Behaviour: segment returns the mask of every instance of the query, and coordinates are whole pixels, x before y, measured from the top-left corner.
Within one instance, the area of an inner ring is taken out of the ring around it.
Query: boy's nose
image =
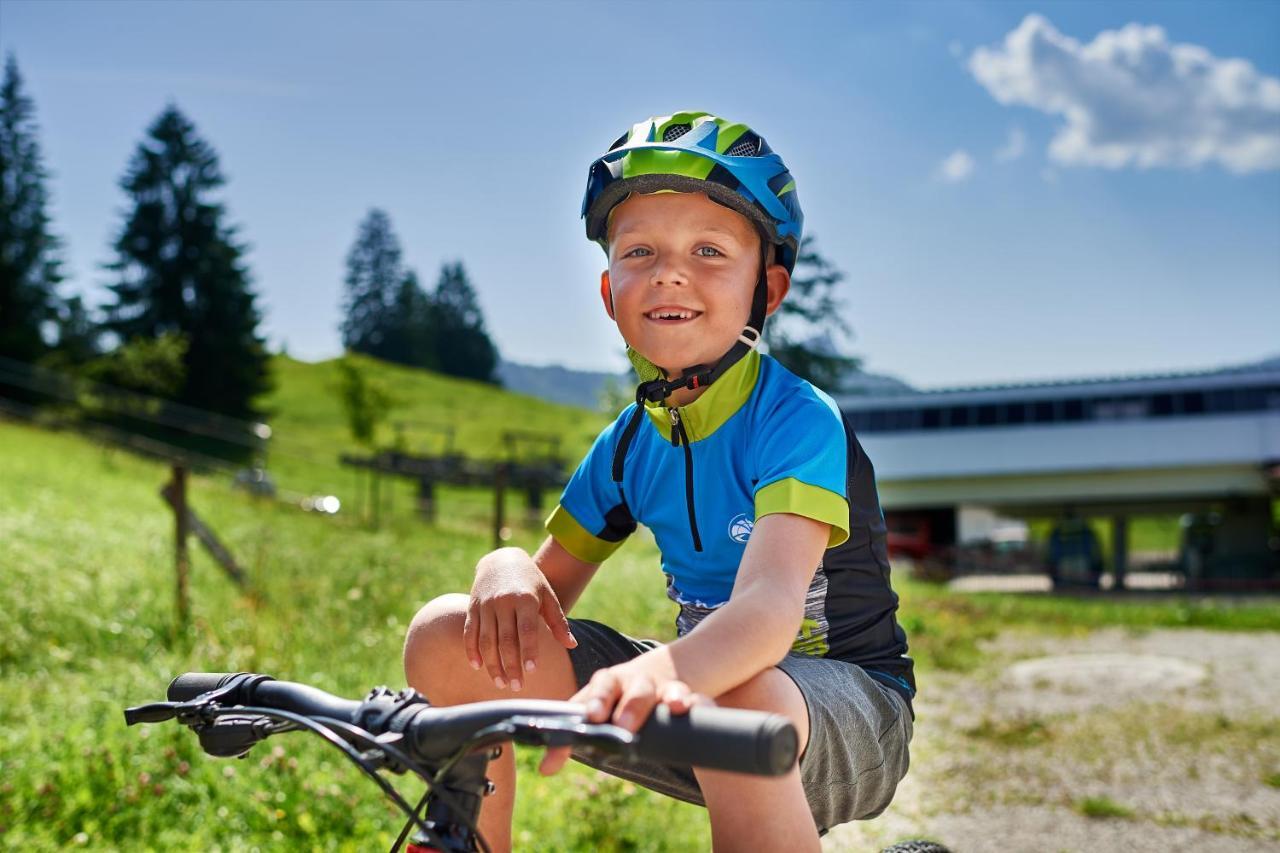
[[[649,282],[653,285],[684,285],[688,284],[688,277],[684,269],[678,265],[670,262],[662,262],[655,265]]]

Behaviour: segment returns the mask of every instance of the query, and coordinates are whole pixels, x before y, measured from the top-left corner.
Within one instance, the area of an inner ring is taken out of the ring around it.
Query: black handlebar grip
[[[203,694],[223,686],[240,673],[203,673],[193,672],[182,674],[173,679],[167,690],[168,700],[174,702],[182,702],[189,701]]]
[[[796,764],[798,750],[798,735],[791,721],[781,715],[718,707],[694,707],[685,715],[673,714],[666,705],[658,705],[647,722],[640,730],[633,750],[635,757],[669,764],[701,766],[713,769],[778,776],[787,773]]]

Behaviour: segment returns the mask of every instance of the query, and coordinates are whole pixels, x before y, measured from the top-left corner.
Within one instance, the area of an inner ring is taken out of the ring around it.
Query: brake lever
[[[208,721],[203,712],[208,706],[232,695],[245,679],[239,675],[226,685],[200,695],[186,702],[166,702],[152,703],[125,709],[124,713],[127,727],[140,723],[156,723],[178,718],[181,723],[190,726]]]
[[[127,727],[142,723],[155,723],[167,721],[177,716],[177,706],[181,703],[165,702],[159,702],[124,709],[124,714]]]
[[[636,736],[625,728],[606,723],[596,724],[581,722],[568,717],[511,716],[506,722],[512,727],[512,734],[525,744],[550,747],[575,746],[591,749],[603,748],[611,751],[633,744]]]

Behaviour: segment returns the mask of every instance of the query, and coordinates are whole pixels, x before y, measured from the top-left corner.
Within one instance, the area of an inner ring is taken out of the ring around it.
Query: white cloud
[[[1115,169],[1130,166],[1192,168],[1215,162],[1236,174],[1280,168],[1280,80],[1263,75],[1245,59],[1219,59],[1199,45],[1170,43],[1162,27],[1131,24],[1102,32],[1086,45],[1058,32],[1046,18],[1032,13],[1006,35],[1002,45],[974,50],[968,69],[996,100],[1005,105],[1025,105],[1066,119],[1050,143],[1049,158],[1060,165],[1089,165]]]
[[[1025,133],[1019,127],[1011,127],[1009,133],[1008,138],[1003,146],[995,152],[995,159],[999,162],[1007,162],[1015,160],[1021,157],[1025,151],[1026,145]]]
[[[966,151],[960,149],[955,151],[942,161],[938,168],[938,175],[942,180],[952,183],[963,182],[971,176],[975,168],[975,161]]]

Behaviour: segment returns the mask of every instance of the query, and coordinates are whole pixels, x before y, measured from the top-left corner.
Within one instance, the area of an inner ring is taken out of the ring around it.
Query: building
[[[1128,521],[1138,515],[1182,513],[1213,528],[1191,537],[1189,575],[1190,585],[1229,587],[1265,585],[1280,580],[1280,566],[1271,504],[1280,494],[1280,357],[1254,364],[1209,371],[917,391],[885,395],[844,396],[837,399],[876,468],[881,500],[891,527],[915,527],[932,547],[943,547],[968,538],[963,519],[989,513],[1018,519],[1062,517],[1070,508],[1091,516],[1111,517],[1111,544],[1118,576],[1123,578],[1128,552]]]

